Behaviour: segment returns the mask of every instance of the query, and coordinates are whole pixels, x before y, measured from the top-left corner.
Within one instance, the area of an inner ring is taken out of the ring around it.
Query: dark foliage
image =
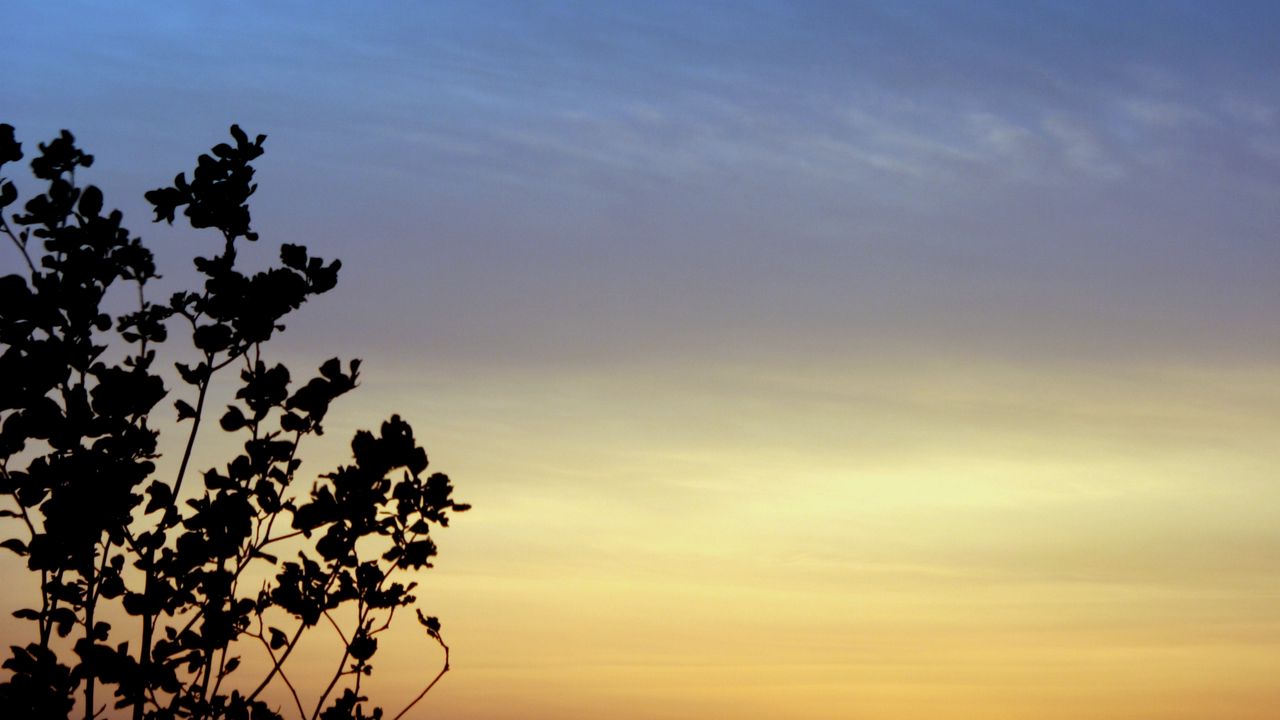
[[[287,367],[263,360],[263,346],[302,303],[335,287],[340,263],[315,258],[302,245],[281,245],[279,266],[248,274],[237,265],[237,243],[257,241],[247,203],[256,188],[251,162],[262,154],[263,135],[252,139],[232,125],[232,140],[199,157],[194,172],[147,194],[158,220],[172,223],[181,211],[192,227],[213,229],[221,237],[212,252],[193,260],[204,286],[173,294],[166,304],[149,302],[143,290],[157,275],[152,253],[123,227],[120,211],[106,211],[100,189],[76,184],[76,172],[93,164],[67,131],[39,148],[30,170],[47,188],[5,219],[18,194],[13,183],[0,179],[0,231],[10,239],[27,272],[0,277],[0,544],[20,557],[39,579],[37,596],[13,614],[33,624],[31,642],[11,648],[0,687],[0,707],[7,718],[93,717],[262,719],[283,717],[259,697],[273,680],[288,687],[301,718],[381,718],[359,688],[396,609],[414,604],[414,584],[402,576],[429,566],[436,550],[429,530],[469,507],[454,501],[449,477],[426,473],[428,462],[409,425],[395,415],[376,432],[359,431],[351,443],[354,461],[325,475],[307,492],[298,491],[299,445],[305,436],[321,434],[330,404],[357,385],[360,361],[326,360],[316,376],[298,385]],[[174,478],[156,477],[161,442],[149,421],[170,391],[157,365],[157,349],[172,332],[189,336],[198,361],[175,365],[177,419],[190,425]],[[217,417],[221,430],[244,437],[242,453],[184,485],[212,382],[223,369],[239,370],[235,401]],[[323,621],[332,624],[343,645],[332,681],[308,711],[287,677],[286,662],[304,633]],[[137,310],[113,315],[103,302],[111,289],[123,286],[136,289]],[[24,158],[11,126],[0,124],[0,166]],[[428,638],[444,647],[444,674],[449,662],[437,620],[415,610]],[[261,678],[234,675],[247,653],[258,653]],[[345,606],[354,623],[344,631],[333,611]]]

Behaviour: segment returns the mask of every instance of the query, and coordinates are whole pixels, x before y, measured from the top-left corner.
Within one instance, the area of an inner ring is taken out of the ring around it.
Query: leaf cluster
[[[251,162],[261,156],[264,140],[231,126],[232,139],[199,156],[194,172],[146,194],[158,221],[174,222],[180,211],[192,227],[215,230],[221,238],[210,253],[193,259],[202,284],[155,304],[144,291],[157,276],[153,254],[124,228],[119,210],[105,211],[102,191],[76,183],[76,172],[93,164],[68,131],[39,146],[30,171],[46,188],[9,215],[19,196],[13,183],[0,178],[0,225],[29,271],[0,277],[0,534],[0,546],[18,555],[39,579],[39,595],[13,615],[32,624],[32,641],[11,647],[0,689],[0,706],[14,718],[97,717],[110,704],[136,719],[284,717],[261,698],[273,681],[288,687],[301,718],[381,718],[359,686],[397,609],[414,604],[416,583],[405,579],[430,566],[437,549],[430,531],[469,506],[454,501],[448,476],[427,472],[428,458],[406,422],[394,415],[375,432],[361,431],[352,439],[353,462],[320,476],[309,490],[299,488],[300,446],[305,437],[322,434],[331,405],[358,385],[360,362],[329,359],[305,382],[295,383],[288,367],[263,359],[263,345],[281,330],[285,316],[336,285],[340,262],[313,257],[302,245],[282,244],[277,266],[247,272],[238,261],[237,243],[257,241],[247,202],[256,189]],[[343,648],[332,681],[308,712],[288,678],[286,663],[302,635],[324,620],[333,626]],[[218,414],[218,429],[241,437],[240,452],[223,465],[200,473],[201,487],[183,483],[207,413],[211,384],[227,368],[239,369],[234,401]],[[171,392],[180,425],[188,431],[175,477],[157,475],[160,438],[150,419]],[[157,349],[176,333],[188,338],[198,360],[158,369]],[[111,288],[133,285],[138,307],[114,314],[103,303]],[[25,157],[10,125],[0,125],[0,168]],[[253,680],[234,675],[248,651],[257,652],[266,676]],[[414,609],[428,637],[445,649],[438,621]],[[333,612],[345,607],[356,622],[344,631]],[[106,620],[122,616],[137,633],[119,632]],[[121,361],[107,360],[111,346],[124,350]]]

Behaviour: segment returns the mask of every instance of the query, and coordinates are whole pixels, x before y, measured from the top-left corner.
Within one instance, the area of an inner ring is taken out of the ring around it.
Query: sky
[[[273,352],[301,368],[334,355],[364,358],[363,387],[340,403],[303,468],[317,474],[347,459],[342,437],[400,412],[474,509],[441,534],[438,566],[423,577],[423,607],[442,618],[454,669],[415,711],[420,718],[683,720],[687,718],[1115,720],[1273,717],[1280,666],[1280,326],[1280,5],[1267,2],[532,2],[7,3],[0,113],[29,149],[66,126],[97,159],[90,175],[181,283],[196,234],[153,224],[141,194],[186,169],[234,123],[268,136],[252,211],[264,243],[299,242],[344,264],[337,290],[303,308]],[[413,695],[439,659],[409,627],[381,653],[373,690],[389,707]],[[216,441],[196,459],[218,463]]]

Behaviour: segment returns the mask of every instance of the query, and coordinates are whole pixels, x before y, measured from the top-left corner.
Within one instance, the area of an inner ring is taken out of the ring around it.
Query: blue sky
[[[102,172],[131,174],[132,189],[156,183],[235,121],[272,136],[259,217],[272,227],[311,235],[336,253],[356,242],[372,267],[347,260],[363,283],[391,273],[397,301],[422,308],[454,352],[492,354],[512,335],[532,354],[631,355],[653,348],[748,351],[761,327],[812,352],[843,352],[864,341],[911,344],[901,334],[1059,356],[1089,349],[1065,347],[1033,326],[1054,325],[1109,352],[1170,352],[1186,340],[1268,357],[1276,347],[1253,332],[1277,304],[1272,211],[1280,185],[1274,6],[1268,3],[764,3],[527,4],[484,3],[169,7],[29,4],[17,7],[13,26],[30,28],[6,45],[11,119],[29,139],[68,124],[101,153],[118,153]]]

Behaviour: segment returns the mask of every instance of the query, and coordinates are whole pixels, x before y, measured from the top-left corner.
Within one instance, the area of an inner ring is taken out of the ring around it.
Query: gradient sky
[[[365,358],[364,387],[342,403],[304,469],[320,472],[344,459],[342,436],[399,411],[475,509],[442,535],[439,567],[424,578],[424,605],[443,619],[455,669],[419,708],[419,716],[475,720],[756,718],[912,720],[1273,718],[1280,696],[1280,482],[1280,4],[1269,2],[720,2],[616,3],[6,3],[0,113],[29,147],[68,126],[98,159],[90,177],[169,264],[193,255],[190,233],[151,225],[141,194],[184,170],[234,122],[269,135],[253,212],[265,242],[302,242],[345,263],[339,289],[300,312],[275,352],[301,368],[335,354]],[[390,706],[413,694],[436,656],[412,634],[382,654],[375,691]]]

